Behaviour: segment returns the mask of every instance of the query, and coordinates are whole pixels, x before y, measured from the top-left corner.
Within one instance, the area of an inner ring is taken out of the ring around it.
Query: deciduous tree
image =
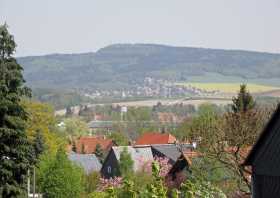
[[[68,197],[75,198],[79,198],[84,190],[83,187],[83,170],[79,167],[71,163],[71,162],[67,157],[63,149],[59,149],[53,162],[49,163],[46,168],[42,178],[42,190],[45,196],[49,198],[63,198]]]
[[[254,142],[263,128],[270,115],[271,110],[255,107],[252,96],[246,90],[244,86],[241,86],[240,91],[237,98],[233,98],[232,110],[221,115],[214,112],[210,113],[206,111],[193,120],[187,131],[187,135],[196,141],[199,141],[199,146],[198,148],[204,155],[213,160],[213,162],[218,161],[218,164],[222,164],[223,170],[229,175],[228,180],[234,186],[233,190],[246,192],[250,191],[250,181],[248,175],[251,173],[243,167],[242,163]]]
[[[33,101],[29,100],[23,100],[22,103],[28,114],[28,118],[26,126],[27,135],[29,140],[33,142],[34,142],[36,138],[36,134],[39,133],[41,137],[45,140],[44,141],[45,148],[47,152],[51,152],[54,156],[58,149],[58,148],[65,145],[66,141],[64,137],[62,137],[58,130],[56,126],[56,119],[54,115],[54,110],[50,105],[43,103]]]

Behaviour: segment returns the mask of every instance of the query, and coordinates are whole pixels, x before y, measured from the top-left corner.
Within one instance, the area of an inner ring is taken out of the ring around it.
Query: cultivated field
[[[225,93],[236,93],[239,91],[240,87],[240,83],[177,83],[178,85],[182,85],[190,87],[192,87],[207,91],[217,91]],[[256,84],[247,84],[247,89],[252,93],[258,93],[272,91],[276,90],[280,90],[280,87],[269,86]]]

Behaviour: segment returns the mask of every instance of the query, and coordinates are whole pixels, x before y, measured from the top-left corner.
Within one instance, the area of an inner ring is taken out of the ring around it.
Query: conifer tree
[[[240,85],[240,90],[237,97],[234,97],[233,100],[232,109],[234,113],[242,112],[244,113],[248,111],[249,110],[253,109],[255,106],[255,102],[251,94],[248,92],[245,84],[241,84],[243,85]]]
[[[124,147],[124,148],[120,154],[120,170],[121,176],[125,177],[129,177],[132,174],[133,170],[134,161],[132,159],[127,147]]]
[[[34,144],[34,151],[36,159],[39,159],[39,156],[44,152],[45,148],[45,143],[44,138],[41,131],[40,130],[36,130],[35,138],[34,141],[33,146]]]
[[[98,158],[101,163],[103,163],[104,159],[104,153],[102,148],[100,144],[97,144],[95,150],[95,154],[97,158]]]
[[[22,68],[12,56],[15,51],[16,44],[12,35],[9,34],[6,23],[5,25],[0,26],[0,197],[10,198],[11,197],[17,197],[25,193],[25,185],[27,171],[31,164],[34,163],[33,146],[28,141],[25,130],[25,124],[28,117],[26,112],[21,104],[22,97],[27,97],[31,95],[29,89],[23,86],[24,82],[25,82],[22,75]]]

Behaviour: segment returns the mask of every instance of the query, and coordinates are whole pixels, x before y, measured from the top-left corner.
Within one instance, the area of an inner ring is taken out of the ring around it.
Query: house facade
[[[181,154],[173,165],[171,169],[169,171],[165,179],[169,181],[167,183],[172,187],[178,188],[188,177],[191,173],[190,167],[192,164],[192,160],[195,158],[201,157],[199,153],[192,150],[187,150],[181,153]]]
[[[101,169],[101,175],[106,178],[112,178],[120,175],[119,168],[120,156],[122,151],[126,148],[132,159],[134,163],[133,164],[133,170],[136,171],[140,171],[144,163],[149,161],[153,161],[153,156],[152,151],[150,146],[140,146],[136,147],[128,146],[113,146],[109,152],[109,153],[104,161],[103,165]]]
[[[243,165],[246,166],[250,166],[252,171],[251,182],[252,190],[252,198],[274,198],[280,197],[280,107],[278,104],[278,107],[272,116],[270,120],[264,129],[260,136],[258,140],[247,157]]]
[[[182,147],[185,152],[191,152],[193,149],[192,145],[187,144],[179,146],[174,144],[164,144],[162,145],[148,145],[126,146],[113,146],[104,161],[103,165],[101,169],[101,173],[103,177],[108,178],[118,176],[120,175],[119,169],[120,155],[124,148],[127,148],[128,152],[131,156],[134,163],[133,167],[134,171],[139,171],[144,170],[146,165],[152,162],[158,158],[167,158],[168,162],[172,167],[175,163],[182,154]]]

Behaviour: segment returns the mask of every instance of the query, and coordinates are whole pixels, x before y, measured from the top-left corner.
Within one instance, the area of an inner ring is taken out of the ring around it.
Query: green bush
[[[83,186],[83,170],[79,167],[75,165],[68,159],[66,153],[61,149],[59,149],[55,157],[55,159],[44,167],[44,171],[40,178],[42,178],[41,182],[41,186],[42,192],[46,198],[63,198],[68,197],[75,198],[79,198],[84,191]]]
[[[85,189],[86,193],[91,193],[97,190],[100,178],[100,173],[95,171],[92,172],[88,175],[85,176]]]

